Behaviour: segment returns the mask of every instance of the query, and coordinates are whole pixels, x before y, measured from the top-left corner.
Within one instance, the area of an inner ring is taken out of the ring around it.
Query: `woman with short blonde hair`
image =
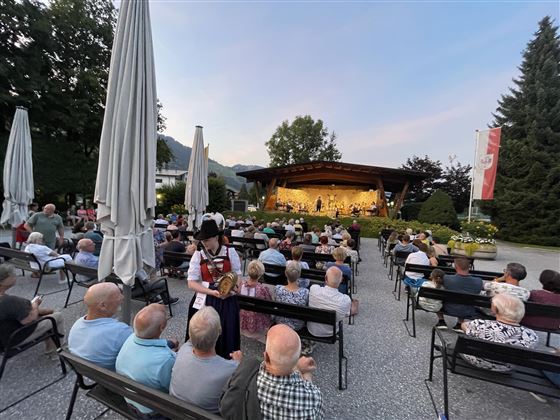
[[[248,278],[242,281],[240,287],[240,294],[266,300],[273,300],[267,287],[259,282],[265,272],[265,268],[262,262],[253,259],[248,265]],[[252,338],[265,343],[265,336],[266,332],[270,326],[271,320],[270,315],[251,311],[240,310],[240,322],[241,334],[249,338]]]

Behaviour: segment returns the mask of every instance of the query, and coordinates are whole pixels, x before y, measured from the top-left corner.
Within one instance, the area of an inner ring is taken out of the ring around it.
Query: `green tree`
[[[186,183],[182,181],[178,181],[173,185],[165,185],[158,189],[157,193],[158,211],[161,211],[167,213],[171,211],[172,206],[180,204],[184,204],[185,199],[185,195]]]
[[[470,195],[471,181],[471,173],[472,167],[469,165],[463,165],[459,162],[446,167],[442,176],[443,182],[440,189],[450,195],[457,213],[461,213],[468,207]]]
[[[210,176],[209,175],[208,180],[209,204],[207,208],[207,212],[222,212],[230,208],[227,198],[226,187],[225,182],[222,177]]]
[[[270,140],[265,143],[270,159],[270,167],[274,167],[320,160],[327,161],[339,161],[342,156],[336,145],[336,133],[329,133],[322,120],[314,121],[310,115],[305,116],[297,116],[291,124],[286,120],[277,128]]]
[[[435,161],[426,156],[422,158],[414,155],[412,158],[408,158],[405,164],[401,165],[401,169],[423,172],[429,176],[422,181],[410,187],[406,197],[409,201],[422,202],[435,193],[434,192],[441,187],[443,174],[442,165],[439,160]]]
[[[246,184],[242,184],[240,191],[238,195],[238,199],[243,200],[250,200],[250,196],[248,191],[247,190]]]
[[[446,193],[438,189],[433,195],[424,202],[419,213],[418,218],[419,221],[425,223],[431,223],[444,225],[456,229],[460,226],[459,225],[457,217],[451,197]]]
[[[508,94],[503,95],[499,101],[493,125],[502,127],[502,133],[494,200],[483,205],[483,209],[490,212],[493,222],[498,226],[500,237],[510,240],[548,245],[560,245],[560,55],[560,41],[557,28],[550,17],[546,17],[539,22],[539,28],[523,53],[523,58],[520,68],[521,74],[518,79],[513,80],[514,86]]]

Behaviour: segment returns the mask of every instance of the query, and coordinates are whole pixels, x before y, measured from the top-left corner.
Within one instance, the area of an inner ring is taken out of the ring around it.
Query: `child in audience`
[[[443,288],[443,282],[444,272],[440,269],[434,269],[431,273],[429,281],[425,281],[421,286],[422,287],[441,289]],[[421,297],[420,296],[419,301],[420,308],[421,307],[427,311],[434,312],[439,312],[442,308],[442,303],[440,300]]]

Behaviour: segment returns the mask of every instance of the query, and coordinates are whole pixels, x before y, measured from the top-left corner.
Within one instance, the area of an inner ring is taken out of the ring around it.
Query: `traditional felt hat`
[[[201,226],[200,230],[195,234],[195,239],[199,240],[203,240],[208,239],[212,237],[219,236],[221,233],[218,228],[216,221],[213,219],[209,219],[207,220],[203,220]]]

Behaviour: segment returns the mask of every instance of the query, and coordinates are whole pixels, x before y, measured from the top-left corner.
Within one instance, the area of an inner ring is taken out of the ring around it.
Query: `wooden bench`
[[[473,270],[475,269],[474,263],[475,259],[476,258],[462,255],[456,255],[453,254],[449,255],[441,255],[435,258],[438,260],[438,265],[446,266],[449,265],[453,264],[455,259],[458,258],[464,258],[468,260],[470,265],[470,269]]]
[[[433,366],[436,359],[442,358],[444,412],[445,418],[449,420],[448,372],[473,378],[488,382],[535,393],[553,398],[560,399],[560,389],[551,382],[543,375],[542,371],[560,373],[560,356],[549,352],[528,349],[523,347],[491,342],[464,335],[458,335],[455,345],[448,341],[440,330],[433,328],[431,341],[429,375],[427,381],[433,382]],[[510,373],[500,373],[482,369],[473,366],[462,359],[459,354],[465,354],[513,365]]]
[[[128,419],[137,419],[136,415],[131,412],[124,397],[150,408],[162,415],[174,420],[185,419],[205,419],[216,420],[222,418],[217,415],[208,412],[194,405],[139,383],[114,372],[98,366],[66,351],[60,349],[59,354],[63,359],[76,372],[76,378],[66,416],[66,420],[71,420],[75,403],[79,389],[83,389],[88,391],[86,395],[96,400],[105,406]]]
[[[50,269],[47,264],[42,265],[33,254],[8,248],[0,247],[0,256],[5,260],[9,259],[9,263],[15,267],[22,270],[22,275],[25,275],[25,271],[31,272],[39,276],[36,288],[35,289],[34,296],[38,295],[40,285],[44,275],[53,272],[61,270],[65,272],[67,284],[69,288],[70,284],[68,275],[64,270],[64,268]],[[43,294],[47,295],[60,292],[67,289],[62,289],[48,293]],[[48,261],[60,260],[64,261],[62,257],[54,257]],[[34,263],[39,268],[33,268]]]
[[[65,303],[65,309],[68,305],[72,290],[75,284],[76,285],[87,288],[99,282],[97,269],[84,266],[71,262],[65,262],[66,270],[72,274],[72,279],[70,283],[67,297]],[[156,300],[161,292],[161,290],[146,290],[141,281],[136,280],[131,292],[132,299],[143,302],[147,305]],[[111,282],[120,285],[123,281],[114,274],[111,274],[102,280],[105,282]],[[168,297],[170,297],[167,279],[163,277],[158,280],[163,280],[164,287]],[[167,303],[170,316],[173,316],[171,305],[171,301]],[[78,301],[71,304],[78,303]]]
[[[188,267],[179,268],[184,262],[189,262],[193,256],[185,253],[169,251],[164,250],[163,255],[161,267],[161,273],[163,274],[163,270],[167,270],[169,274],[174,273],[183,273],[188,271]]]
[[[342,320],[337,320],[337,315],[336,311],[296,305],[260,299],[248,296],[238,295],[237,297],[240,309],[301,320],[307,322],[314,322],[328,325],[332,327],[333,334],[328,337],[318,337],[314,336],[305,328],[299,331],[297,331],[301,338],[323,343],[334,344],[338,341],[338,386],[341,391],[347,388],[347,358],[344,354],[344,347],[343,324]]]

